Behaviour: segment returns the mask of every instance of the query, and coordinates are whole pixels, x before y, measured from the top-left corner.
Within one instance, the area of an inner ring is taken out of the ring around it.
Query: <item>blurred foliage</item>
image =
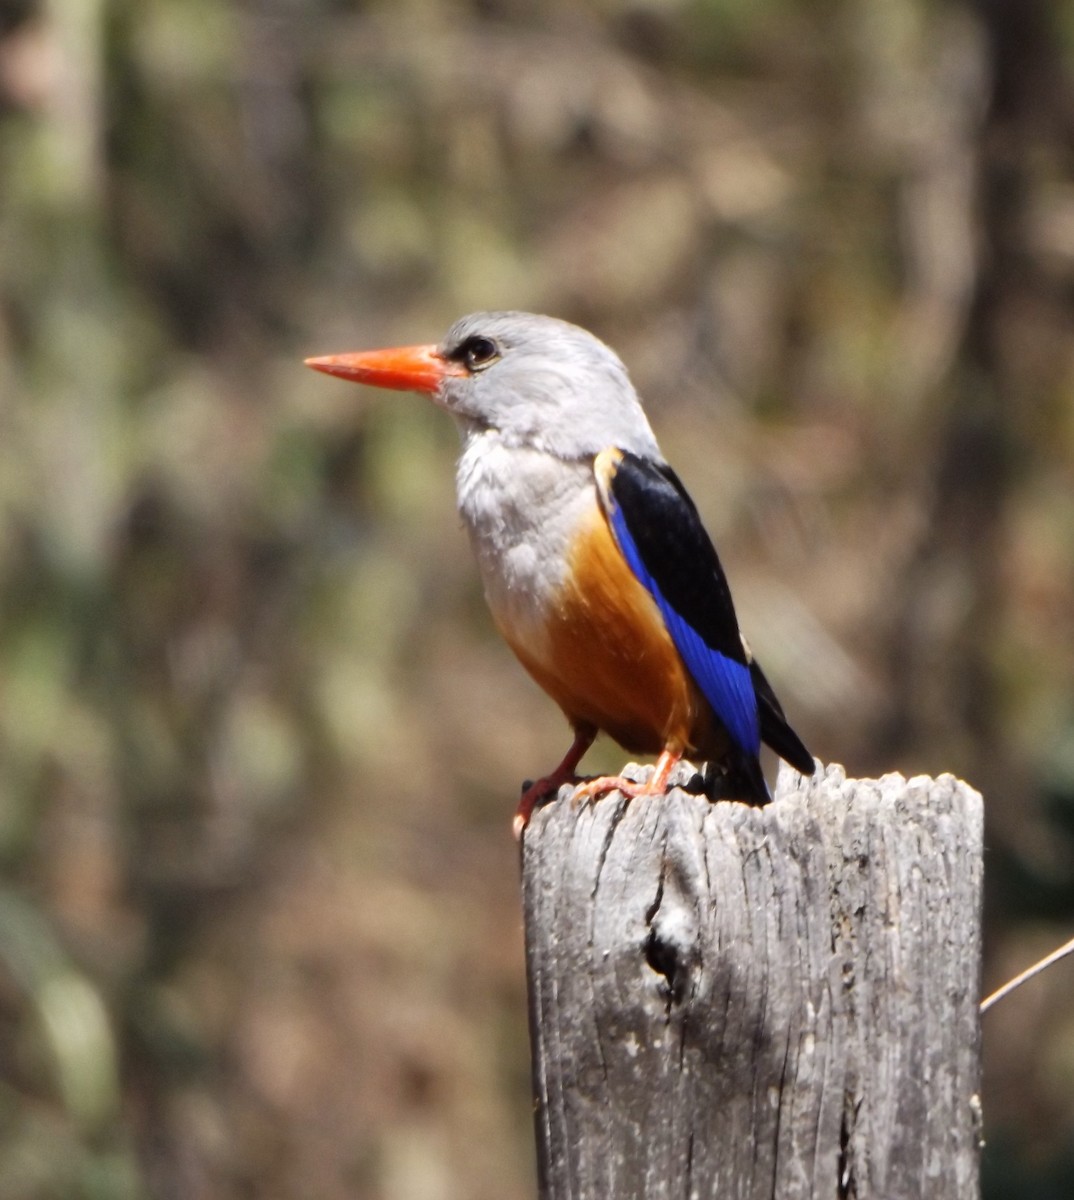
[[[1074,905],[1074,8],[1060,0],[892,0],[882,5],[792,0],[350,0],[9,0],[0,9],[0,1186],[3,1197],[369,1197],[378,1200],[508,1200],[533,1194],[524,990],[510,816],[519,780],[553,764],[566,746],[562,720],[495,640],[451,502],[454,432],[437,412],[406,397],[375,398],[302,370],[303,355],[435,338],[463,311],[501,306],[549,311],[591,326],[622,353],[723,552],[749,635],[811,747],[855,772],[953,770],[984,789],[989,810],[988,983],[998,983],[1068,936]],[[988,1198],[1074,1194],[1074,1012],[1068,963],[998,1007],[985,1023]],[[605,745],[593,769],[621,762]]]

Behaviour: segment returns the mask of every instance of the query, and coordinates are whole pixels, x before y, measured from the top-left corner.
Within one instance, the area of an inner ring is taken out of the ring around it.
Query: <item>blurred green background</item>
[[[0,25],[0,1197],[520,1200],[534,1191],[516,852],[508,830],[519,783],[559,761],[567,730],[494,635],[451,500],[455,433],[444,416],[413,397],[367,393],[302,369],[303,355],[437,339],[456,316],[478,308],[534,308],[585,323],[621,351],[646,399],[657,432],[718,540],[748,634],[810,748],[854,773],[955,771],[985,792],[989,823],[986,988],[1068,937],[1074,920],[1074,6],[1061,0],[634,0],[3,0]],[[986,1198],[1074,1196],[1074,965],[1066,963],[990,1013],[985,1024]],[[615,768],[624,756],[605,744],[587,765]]]

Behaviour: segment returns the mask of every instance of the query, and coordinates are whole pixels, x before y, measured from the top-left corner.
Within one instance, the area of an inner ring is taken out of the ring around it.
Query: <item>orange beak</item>
[[[305,360],[305,365],[322,372],[348,380],[388,389],[410,391],[431,394],[435,393],[445,377],[465,374],[464,367],[440,357],[434,345],[421,345],[310,358]]]

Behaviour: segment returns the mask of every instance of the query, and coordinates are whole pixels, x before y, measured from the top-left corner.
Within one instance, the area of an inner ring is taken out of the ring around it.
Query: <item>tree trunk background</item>
[[[667,798],[607,799],[588,807],[573,807],[567,790],[533,817],[522,851],[540,1197],[615,1200],[627,1197],[977,1198],[980,1130],[978,1022],[983,809],[979,794],[951,776],[849,780],[833,765],[810,780],[784,769],[772,805],[758,809],[672,791]]]

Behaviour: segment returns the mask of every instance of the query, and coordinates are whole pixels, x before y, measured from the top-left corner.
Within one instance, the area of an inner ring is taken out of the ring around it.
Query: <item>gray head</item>
[[[612,445],[649,456],[659,456],[656,442],[623,363],[609,347],[581,327],[547,316],[518,312],[474,313],[454,323],[438,349],[444,360],[464,366],[465,374],[445,376],[435,399],[465,426],[470,424],[499,431],[506,441],[541,449],[567,459],[586,457]]]
[[[410,347],[309,360],[309,365],[339,376],[384,387],[423,392],[454,416],[464,436],[494,430],[510,445],[529,446],[568,460],[585,459],[612,445],[648,457],[659,457],[659,449],[623,363],[610,348],[582,328],[548,316],[519,312],[474,313],[455,322],[439,346]]]

